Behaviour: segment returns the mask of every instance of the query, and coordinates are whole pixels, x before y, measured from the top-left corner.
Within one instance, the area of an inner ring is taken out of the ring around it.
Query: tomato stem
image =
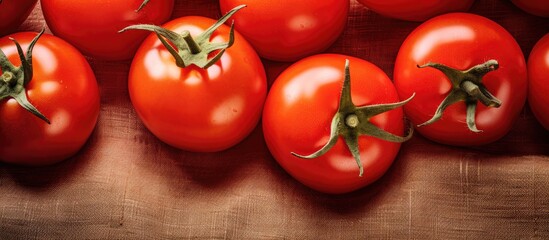
[[[491,107],[497,107],[501,106],[501,102],[496,98],[489,95],[487,94],[489,93],[484,93],[478,85],[470,81],[463,81],[461,85],[461,88],[471,96],[480,101],[486,106]]]
[[[202,50],[202,49],[198,43],[193,39],[189,31],[185,30],[181,35],[181,36],[184,40],[189,48],[191,54],[197,54],[201,52]]]
[[[3,73],[1,77],[3,81],[0,81],[0,100],[10,97],[16,100],[20,106],[46,122],[50,125],[50,121],[28,101],[25,87],[32,79],[33,74],[32,71],[32,51],[36,43],[45,30],[43,29],[31,42],[28,47],[26,57],[19,43],[14,39],[10,38],[16,46],[21,63],[21,67],[15,67],[8,59],[4,52],[0,48],[0,69]]]
[[[358,116],[355,114],[351,114],[347,116],[345,120],[345,123],[348,127],[355,128],[359,125],[360,122]]]
[[[231,26],[229,34],[229,41],[224,43],[214,43],[210,41],[212,34],[232,16],[239,10],[247,6],[245,5],[240,5],[230,11],[218,20],[216,23],[194,38],[190,35],[189,31],[185,30],[180,34],[158,26],[145,24],[141,24],[129,26],[119,31],[120,32],[124,32],[128,30],[143,30],[155,32],[161,42],[175,59],[177,66],[184,68],[192,64],[204,69],[206,69],[219,61],[226,50],[234,44],[234,22]],[[218,52],[210,58],[209,54],[216,51]]]
[[[17,83],[16,79],[13,73],[7,71],[2,74],[2,78],[3,82],[4,82],[9,86],[13,87],[13,85]]]
[[[349,60],[345,61],[345,77],[340,97],[338,109],[332,120],[329,140],[323,147],[314,153],[305,156],[292,152],[291,154],[300,158],[310,159],[320,157],[330,150],[336,143],[341,135],[358,166],[359,170],[359,176],[363,177],[364,169],[361,161],[358,140],[359,136],[363,135],[375,137],[387,141],[400,143],[406,141],[412,137],[413,133],[413,127],[409,126],[407,135],[403,137],[395,135],[384,130],[371,123],[369,120],[372,117],[402,106],[410,101],[416,95],[414,94],[406,100],[396,103],[369,105],[357,107],[352,101],[351,94]]]
[[[452,88],[450,92],[438,107],[432,118],[417,126],[419,127],[431,124],[441,119],[445,109],[451,105],[461,101],[465,101],[467,112],[466,119],[468,128],[473,132],[481,132],[477,129],[475,119],[477,102],[479,101],[484,105],[488,107],[493,107],[497,108],[501,106],[501,101],[491,94],[482,82],[483,77],[488,73],[499,68],[499,63],[495,60],[489,60],[484,63],[476,65],[469,69],[464,71],[458,70],[442,64],[430,62],[421,66],[418,65],[418,68],[424,68],[429,67],[434,68],[442,72],[448,78],[452,85]]]

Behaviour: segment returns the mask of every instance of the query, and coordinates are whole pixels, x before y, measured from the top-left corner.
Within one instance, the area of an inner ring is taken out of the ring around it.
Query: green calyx
[[[9,97],[14,99],[24,108],[50,125],[50,121],[41,113],[28,101],[25,86],[31,81],[33,76],[32,61],[32,51],[36,43],[45,30],[44,28],[31,42],[27,50],[26,57],[19,43],[14,38],[10,38],[15,44],[17,48],[21,63],[20,67],[14,66],[8,59],[4,52],[0,49],[0,68],[2,72],[0,83],[0,101]]]
[[[235,13],[239,10],[245,7],[245,5],[240,5],[230,11],[216,22],[216,23],[199,35],[194,38],[191,36],[189,31],[185,30],[181,34],[153,25],[142,24],[129,26],[120,31],[121,32],[129,30],[143,30],[155,32],[162,43],[175,59],[177,66],[184,68],[192,64],[204,69],[206,69],[214,64],[219,60],[226,50],[227,48],[231,47],[234,42],[234,22],[231,26],[229,38],[229,41],[225,43],[214,43],[210,42],[211,35]],[[211,58],[207,57],[214,51],[220,51]]]
[[[479,101],[486,106],[499,108],[501,105],[501,101],[491,94],[488,90],[482,83],[482,79],[486,74],[499,68],[499,63],[495,60],[490,60],[482,64],[477,65],[467,70],[462,71],[437,63],[428,63],[417,68],[431,67],[437,69],[446,75],[452,84],[452,88],[450,92],[438,107],[433,117],[429,120],[417,126],[419,127],[431,124],[441,119],[444,110],[449,106],[460,101],[465,101],[467,113],[466,118],[467,125],[470,131],[475,132],[481,132],[481,130],[477,130],[475,118],[477,103]]]
[[[338,110],[332,119],[330,137],[326,145],[316,152],[309,155],[305,156],[292,152],[294,156],[307,159],[313,159],[321,156],[330,150],[336,143],[340,136],[342,137],[355,160],[359,168],[359,176],[363,176],[364,172],[363,166],[361,162],[358,140],[359,136],[363,135],[375,137],[387,141],[400,143],[406,141],[412,137],[414,128],[410,126],[407,135],[403,137],[392,134],[381,129],[369,121],[372,117],[402,106],[411,100],[415,94],[406,100],[400,102],[388,104],[381,104],[362,106],[358,107],[352,103],[350,80],[349,60],[345,61],[345,77],[340,97]]]

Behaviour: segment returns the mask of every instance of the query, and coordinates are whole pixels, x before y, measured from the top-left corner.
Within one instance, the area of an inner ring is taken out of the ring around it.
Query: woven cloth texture
[[[131,104],[127,89],[127,78],[130,62],[106,62],[89,59],[98,81],[101,93],[101,113],[96,129],[83,149],[74,157],[53,166],[34,168],[0,164],[0,239],[164,239],[185,238],[210,239],[549,239],[549,134],[537,121],[526,106],[512,131],[501,140],[483,147],[465,148],[436,144],[417,134],[405,144],[391,168],[379,181],[363,189],[344,195],[329,195],[316,192],[302,185],[287,174],[271,156],[263,139],[261,125],[245,140],[233,148],[219,153],[193,153],[179,150],[162,143],[147,130],[138,118]],[[394,60],[404,39],[419,23],[390,19],[372,12],[353,0],[346,30],[327,52],[347,54],[371,61],[392,77]],[[470,11],[488,17],[505,27],[517,40],[527,58],[535,42],[549,31],[549,20],[527,14],[506,0],[477,0]],[[217,0],[177,0],[172,18],[190,15],[200,15],[215,18],[221,16]],[[29,19],[20,27],[20,31],[38,31],[45,25],[39,3]],[[270,84],[289,63],[278,63],[264,60]]]

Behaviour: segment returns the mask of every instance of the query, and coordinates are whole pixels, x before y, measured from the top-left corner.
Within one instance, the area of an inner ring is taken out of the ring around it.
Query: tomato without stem
[[[511,0],[516,6],[520,8],[524,11],[533,15],[534,15],[542,17],[549,17],[549,2],[546,0]]]
[[[241,4],[245,4],[249,7],[233,17],[235,21],[235,27],[254,47],[259,55],[264,58],[277,61],[295,61],[304,57],[324,51],[335,42],[344,29],[347,19],[350,4],[348,0],[326,0],[322,1],[306,0],[295,1],[289,0],[280,0],[276,1],[270,0],[259,1],[239,0],[220,0],[221,11],[224,13]]]
[[[54,36],[46,34],[40,37],[32,52],[32,78],[26,86],[26,91],[21,94],[27,96],[30,103],[49,120],[51,124],[47,123],[23,108],[15,98],[9,97],[0,100],[0,145],[0,160],[10,163],[29,165],[42,165],[54,163],[65,159],[73,155],[82,148],[92,132],[96,124],[99,112],[99,92],[95,77],[89,65],[83,56],[73,47],[64,41]],[[15,44],[7,38],[12,38],[20,43],[23,49],[27,49],[32,40],[38,34],[29,32],[25,32],[6,36],[0,39],[0,47],[12,64],[19,67],[21,63]],[[3,66],[2,79],[6,80],[8,68]],[[0,88],[5,92],[8,83],[4,82]]]
[[[38,0],[2,0],[0,3],[0,36],[3,36],[9,33],[13,32],[25,21],[32,11]]]
[[[528,62],[529,93],[528,98],[529,105],[531,108],[535,116],[544,127],[549,130],[549,34],[547,34],[538,41],[532,50],[529,57]]]
[[[454,145],[480,145],[498,140],[508,132],[519,115],[525,102],[527,91],[527,75],[524,57],[518,44],[506,30],[496,23],[486,18],[476,15],[464,13],[451,13],[434,18],[417,27],[406,39],[400,49],[395,63],[394,76],[395,85],[401,97],[416,93],[416,97],[404,107],[405,113],[415,125],[422,125],[416,128],[422,135],[437,142]],[[472,69],[466,73],[459,72]],[[437,120],[437,115],[442,117]]]
[[[179,64],[156,36],[152,35],[145,40],[137,52],[131,66],[129,78],[129,94],[137,113],[147,128],[161,140],[175,147],[186,150],[205,152],[221,151],[235,145],[246,137],[255,127],[260,117],[267,90],[267,83],[264,68],[255,51],[238,32],[234,32],[234,42],[213,65],[204,69],[193,64],[183,67]],[[196,16],[187,16],[170,21],[161,27],[177,33],[188,31],[195,39],[216,22],[212,19]],[[214,45],[229,42],[230,28],[222,24],[209,38]]]
[[[464,12],[469,10],[474,1],[474,0],[447,1],[433,0],[424,0],[420,1],[414,0],[386,0],[382,1],[378,0],[357,0],[361,3],[373,11],[382,15],[398,19],[412,21],[424,21],[432,17],[446,13],[453,12]]]
[[[263,114],[263,131],[269,149],[276,160],[288,173],[305,185],[322,192],[331,193],[343,193],[353,191],[369,184],[380,178],[387,170],[392,163],[400,147],[400,143],[391,142],[370,136],[361,136],[356,139],[358,147],[357,158],[354,158],[349,143],[354,139],[342,137],[334,139],[336,144],[323,155],[313,159],[300,159],[298,154],[311,154],[320,149],[332,139],[334,114],[338,113],[341,108],[340,98],[346,90],[341,91],[345,76],[344,67],[345,59],[349,59],[351,89],[349,94],[355,106],[394,103],[399,100],[396,90],[385,73],[373,64],[361,59],[336,54],[323,54],[306,58],[292,65],[277,78],[270,90]],[[376,128],[397,135],[402,135],[404,131],[403,111],[399,108],[365,119],[359,117],[355,124],[364,121],[372,124]],[[347,122],[351,122],[351,113],[339,115]],[[361,178],[357,162],[363,166],[364,172]],[[350,131],[346,129],[339,132]]]
[[[131,24],[162,24],[170,18],[174,4],[174,0],[152,0],[137,12],[144,0],[97,0],[93,1],[81,0],[77,1],[71,0],[41,0],[41,5],[46,22],[53,33],[69,42],[81,51],[84,55],[103,60],[127,60],[132,58],[135,52],[148,33],[138,31],[119,34],[118,31]]]

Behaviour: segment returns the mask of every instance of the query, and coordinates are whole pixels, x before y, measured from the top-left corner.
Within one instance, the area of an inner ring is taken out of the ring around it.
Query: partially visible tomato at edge
[[[412,21],[424,21],[435,16],[451,12],[464,12],[469,10],[474,1],[475,0],[461,0],[455,1],[449,0],[445,1],[435,0],[357,0],[361,3],[373,11],[382,15],[398,19]]]
[[[117,32],[132,24],[151,24],[160,25],[170,18],[174,5],[174,0],[152,0],[138,12],[136,12],[144,0],[96,0],[92,1],[86,0],[41,0],[41,5],[45,20],[53,34],[62,38],[80,50],[84,55],[102,60],[114,61],[131,59],[137,49],[148,33],[139,31],[127,32],[123,34]]]
[[[549,17],[549,2],[546,0],[511,0],[515,5],[524,11],[530,14],[542,17]]]
[[[14,32],[28,17],[32,11],[38,0],[3,0],[0,4],[0,36],[4,36],[6,34]]]
[[[331,121],[338,108],[343,81],[345,60],[350,59],[351,93],[354,104],[358,106],[398,102],[399,98],[391,81],[383,71],[373,64],[362,59],[336,54],[321,54],[302,59],[289,67],[275,80],[268,95],[263,114],[263,131],[268,148],[278,163],[291,175],[306,186],[325,193],[344,193],[353,191],[370,184],[378,179],[387,171],[397,154],[401,144],[391,142],[368,136],[359,136],[359,148],[365,175],[360,177],[356,161],[348,149],[343,139],[339,138],[335,146],[322,156],[312,159],[304,159],[293,156],[291,152],[307,155],[316,151],[326,144],[329,138]],[[398,108],[371,118],[370,121],[381,129],[402,136],[404,131],[404,118],[402,109]]]
[[[131,100],[138,115],[148,129],[163,142],[181,149],[200,152],[216,152],[232,147],[244,139],[255,127],[259,121],[267,90],[267,82],[263,64],[252,47],[239,33],[235,31],[235,42],[223,55],[219,61],[205,70],[194,65],[181,68],[177,66],[174,58],[162,44],[155,34],[151,34],[143,43],[137,52],[131,66],[128,85]],[[187,29],[193,37],[198,35],[215,23],[213,19],[196,16],[187,16],[170,21],[161,27],[180,33]],[[222,25],[211,36],[212,42],[228,42],[230,27]]]
[[[528,99],[529,105],[539,122],[549,131],[549,34],[547,34],[539,40],[531,51],[528,61],[529,94]]]
[[[27,95],[30,102],[44,115],[51,121],[50,126],[45,122],[23,108],[12,97],[0,101],[0,161],[24,165],[48,165],[69,158],[78,152],[86,142],[95,127],[99,113],[99,91],[95,76],[85,58],[73,47],[61,39],[44,33],[35,45],[33,53],[33,77],[27,86]],[[23,49],[27,49],[30,43],[37,33],[28,32],[9,35],[0,39],[0,47],[14,65],[19,66],[20,62],[14,42],[7,38],[12,37],[20,43]]]
[[[349,0],[301,0],[297,1],[289,0],[264,0],[260,1],[240,0],[219,0],[222,15],[238,5],[244,4],[248,7],[234,16],[235,27],[254,47],[260,56],[270,60],[291,62],[323,51],[336,41],[343,31],[346,24],[350,4]]]
[[[491,93],[502,102],[499,108],[487,107],[478,102],[476,112],[476,122],[479,132],[473,132],[468,129],[466,122],[466,104],[462,101],[450,106],[443,112],[442,119],[430,125],[421,126],[416,128],[419,133],[432,140],[440,143],[463,146],[480,145],[493,142],[501,138],[509,132],[523,108],[527,95],[527,74],[524,56],[520,47],[511,34],[498,24],[484,17],[467,13],[450,13],[433,18],[418,26],[405,40],[398,53],[394,69],[394,82],[400,97],[406,97],[415,91],[416,97],[404,106],[405,113],[414,125],[422,124],[431,118],[439,105],[450,92],[451,84],[447,76],[437,69],[431,68],[418,68],[418,66],[431,62],[440,63],[459,70],[465,70],[492,59],[499,61],[499,69],[488,73],[483,78],[482,82]]]

